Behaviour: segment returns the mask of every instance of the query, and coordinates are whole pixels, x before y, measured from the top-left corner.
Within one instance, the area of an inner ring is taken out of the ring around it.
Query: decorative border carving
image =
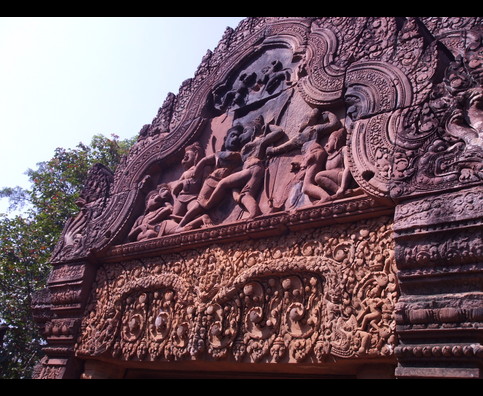
[[[209,245],[214,242],[223,243],[246,239],[258,239],[275,235],[281,235],[301,229],[314,228],[333,223],[351,221],[355,218],[363,218],[387,215],[393,212],[392,208],[382,204],[373,198],[367,197],[353,197],[334,203],[328,203],[299,209],[291,213],[278,213],[240,222],[231,223],[198,230],[186,231],[182,233],[153,239],[114,246],[102,255],[102,261],[117,261],[141,254],[145,256]]]
[[[81,336],[76,349],[79,356],[109,356],[124,360],[167,361],[186,359],[217,359],[230,357],[238,361],[315,361],[362,356],[389,356],[393,354],[395,339],[392,311],[398,295],[393,257],[392,232],[389,218],[380,218],[351,224],[294,233],[279,237],[233,243],[138,260],[103,265],[99,269],[92,296],[83,322]]]

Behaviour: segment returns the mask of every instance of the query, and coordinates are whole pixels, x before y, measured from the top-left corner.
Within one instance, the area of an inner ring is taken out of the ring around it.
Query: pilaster
[[[34,378],[43,378],[60,379],[67,378],[78,378],[82,369],[81,362],[75,358],[74,353],[75,344],[79,335],[80,325],[82,320],[87,299],[91,289],[96,270],[94,265],[86,261],[55,264],[47,282],[47,287],[36,294],[33,305],[34,318],[38,324],[47,343],[44,348],[45,356],[35,369]]]

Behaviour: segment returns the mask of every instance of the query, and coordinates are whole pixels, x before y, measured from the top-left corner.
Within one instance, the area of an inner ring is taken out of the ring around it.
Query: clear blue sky
[[[169,92],[177,93],[182,81],[192,77],[206,51],[215,49],[227,26],[235,28],[243,17],[4,17],[0,17],[0,137],[0,187],[29,186],[25,171],[29,168],[35,168],[37,163],[51,158],[56,147],[73,148],[80,142],[89,143],[94,134],[117,135],[124,139],[135,136],[143,125],[151,122]],[[0,201],[0,213],[7,203]]]

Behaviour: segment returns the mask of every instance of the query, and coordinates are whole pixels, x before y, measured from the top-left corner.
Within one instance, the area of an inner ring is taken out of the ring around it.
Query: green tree
[[[115,134],[110,138],[96,134],[89,145],[80,143],[73,149],[57,148],[52,159],[37,164],[37,168],[26,170],[32,188],[6,187],[0,190],[0,197],[9,199],[11,214],[14,210],[20,213],[13,216],[8,214],[0,214],[0,325],[7,327],[3,342],[0,346],[0,378],[29,378],[36,363],[40,357],[42,340],[32,319],[31,306],[32,293],[45,287],[47,277],[50,272],[49,258],[67,220],[77,213],[78,209],[75,203],[84,185],[89,169],[96,163],[101,163],[114,171],[123,156],[127,154],[135,139],[120,140]]]

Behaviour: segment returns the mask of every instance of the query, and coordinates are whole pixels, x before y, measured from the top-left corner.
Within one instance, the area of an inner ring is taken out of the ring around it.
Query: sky
[[[88,145],[95,133],[110,137],[113,133],[122,139],[135,137],[143,125],[151,123],[169,92],[177,93],[182,82],[193,76],[207,50],[214,50],[228,26],[235,28],[244,17],[0,17],[0,188],[20,186],[28,189],[30,185],[25,173],[29,168],[35,169],[38,162],[49,160],[57,147],[74,148],[80,141]],[[5,212],[8,203],[6,199],[0,199],[0,212]]]

